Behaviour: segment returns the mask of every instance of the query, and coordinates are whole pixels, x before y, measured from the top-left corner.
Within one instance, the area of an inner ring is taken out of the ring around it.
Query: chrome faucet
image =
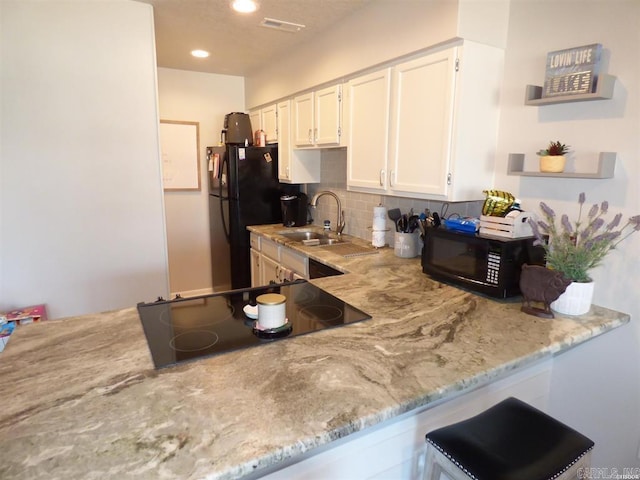
[[[344,211],[342,211],[341,202],[338,196],[334,192],[328,191],[322,191],[315,194],[312,198],[310,202],[310,206],[314,208],[317,206],[317,202],[319,198],[325,195],[330,195],[336,200],[337,204],[337,220],[336,231],[339,237],[343,231],[345,226],[344,215]]]

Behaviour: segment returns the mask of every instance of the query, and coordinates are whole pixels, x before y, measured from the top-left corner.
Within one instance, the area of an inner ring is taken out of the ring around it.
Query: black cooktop
[[[150,303],[139,303],[137,307],[155,367],[160,368],[251,346],[369,319],[369,315],[337,298],[307,281],[301,280],[291,283],[241,290],[234,290],[210,295]],[[245,305],[256,305],[256,297],[266,293],[280,293],[286,297],[286,315],[288,322],[284,328],[265,332],[255,328],[256,320],[247,316],[244,311]]]

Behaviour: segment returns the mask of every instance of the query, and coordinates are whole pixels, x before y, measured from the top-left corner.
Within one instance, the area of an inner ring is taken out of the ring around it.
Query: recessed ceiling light
[[[206,58],[211,54],[207,51],[203,50],[196,49],[198,50],[193,50],[191,51],[191,55],[198,58]]]
[[[232,3],[232,8],[236,11],[240,13],[251,13],[257,11],[257,5],[255,1],[251,0],[234,0]]]

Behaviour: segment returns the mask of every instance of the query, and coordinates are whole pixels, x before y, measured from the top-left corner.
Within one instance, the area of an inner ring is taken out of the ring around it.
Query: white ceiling
[[[340,20],[361,8],[372,0],[257,0],[260,6],[256,12],[249,14],[238,14],[230,8],[231,0],[139,0],[154,7],[157,60],[158,67],[163,67],[212,73],[245,76],[262,65],[302,43],[310,42]],[[291,33],[259,26],[265,17],[301,24],[307,26],[301,32]],[[207,59],[196,59],[189,54],[194,49],[208,50],[211,54]]]

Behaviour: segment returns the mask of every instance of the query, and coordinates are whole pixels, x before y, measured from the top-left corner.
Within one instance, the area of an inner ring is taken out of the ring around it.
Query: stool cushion
[[[426,435],[426,440],[465,471],[470,476],[478,480],[547,480],[555,478],[565,471],[593,447],[594,442],[585,436],[529,405],[515,398],[511,397],[499,403],[470,419],[435,430]]]

